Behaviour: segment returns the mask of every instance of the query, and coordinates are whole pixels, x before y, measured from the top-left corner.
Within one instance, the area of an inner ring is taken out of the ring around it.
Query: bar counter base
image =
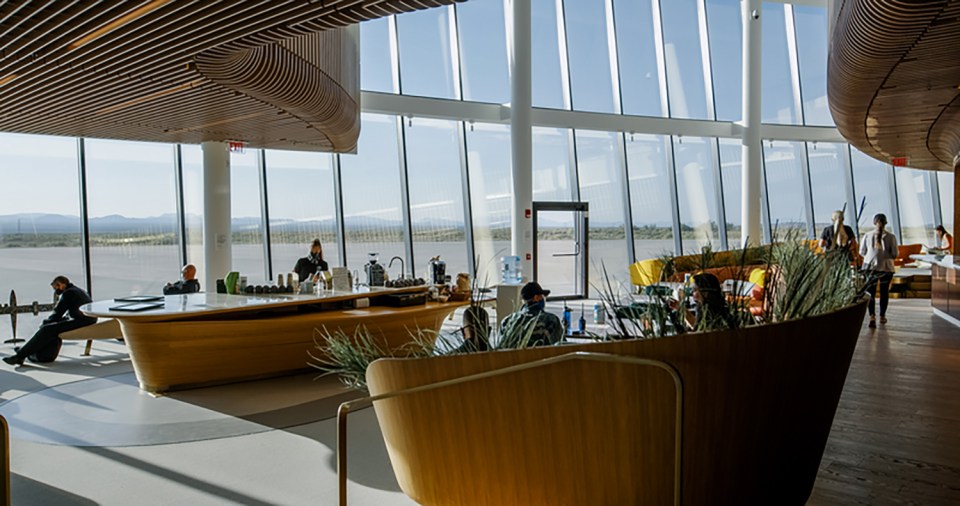
[[[937,316],[946,321],[954,325],[955,326],[960,327],[960,321],[952,316],[936,308],[933,308],[933,313]]]

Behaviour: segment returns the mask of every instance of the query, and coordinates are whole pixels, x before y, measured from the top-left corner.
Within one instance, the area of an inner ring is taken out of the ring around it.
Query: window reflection
[[[766,191],[770,217],[771,236],[775,241],[787,238],[808,238],[806,201],[804,189],[803,168],[804,147],[802,143],[782,141],[765,141],[763,145]]]
[[[426,278],[427,264],[431,257],[438,255],[446,262],[447,271],[455,279],[456,273],[469,272],[465,230],[463,196],[460,165],[460,149],[457,123],[451,121],[416,119],[405,130],[407,170],[409,184],[410,216],[413,233],[414,263],[407,265],[407,271]]]
[[[698,21],[699,17],[697,5],[697,0],[671,0],[667,2],[661,2],[661,13],[663,25],[664,53],[666,65],[670,115],[676,118],[713,119],[712,104],[707,103],[702,48]]]
[[[785,8],[784,4],[764,3],[762,11],[763,18],[762,35],[763,44],[762,55],[762,123],[797,124],[797,119],[793,90],[793,72],[790,65],[786,26]]]
[[[53,294],[50,284],[55,275],[65,275],[78,286],[87,288],[82,265],[77,159],[77,138],[0,133],[0,214],[0,300],[6,305],[10,291],[15,291],[20,305],[37,301],[42,304],[51,303]],[[35,317],[31,314],[18,314],[18,338],[28,338],[48,314],[43,313]],[[0,341],[12,337],[8,317],[4,316],[0,326]]]
[[[821,7],[794,5],[793,9],[796,31],[802,101],[805,125],[834,126],[834,122],[828,106],[827,95],[827,56],[828,52],[827,15],[826,9]]]
[[[488,0],[460,3],[455,6],[459,31],[461,68],[463,87],[463,99],[471,101],[502,103],[510,102],[510,89],[507,47],[506,43],[507,37],[504,13],[504,3],[499,0]]]
[[[900,244],[915,244],[932,245],[936,244],[936,238],[934,232],[935,224],[933,205],[933,193],[934,189],[931,183],[931,171],[896,167],[895,172],[899,209],[900,232],[901,236],[899,240]]]
[[[720,162],[724,204],[726,228],[728,244],[730,248],[738,247],[742,241],[742,145],[740,141],[735,139],[719,139]]]
[[[398,37],[401,84],[403,94],[443,98],[458,98],[458,89],[453,77],[453,61],[451,57],[451,28],[448,8],[442,7],[410,12],[396,16]]]
[[[618,150],[617,134],[604,132],[576,131],[576,138],[578,171],[581,201],[589,202],[589,280],[593,286],[603,281],[602,264],[611,278],[622,280],[628,279],[627,267],[629,263],[626,253],[625,240],[623,189],[623,156]],[[590,286],[590,296],[599,296],[595,288]]]
[[[558,27],[562,21],[558,14],[557,4],[562,0],[531,0],[532,25],[531,30],[531,46],[532,60],[531,64],[532,92],[532,106],[561,109],[565,107],[563,91],[563,83],[566,78],[561,71],[559,37]]]
[[[741,0],[707,0],[708,29],[710,46],[711,66],[713,75],[714,99],[717,119],[723,121],[738,121],[742,115],[742,33]]]
[[[260,168],[259,161],[260,149],[246,149],[245,151],[230,153],[231,215],[232,249],[232,269],[247,277],[250,284],[262,284],[267,282],[263,240],[264,234],[261,200]],[[226,274],[216,274],[218,279]]]
[[[671,202],[670,166],[668,162],[669,138],[665,136],[634,134],[628,134],[626,138],[627,161],[635,254],[637,260],[653,258],[665,253],[673,253],[675,249],[673,229],[673,206]]]
[[[405,251],[400,193],[400,175],[398,153],[396,116],[364,114],[362,118],[362,128],[356,155],[340,154],[344,220],[346,239],[346,265],[352,269],[361,269],[368,260],[368,253],[379,253],[380,261],[387,262],[393,256],[406,257]],[[360,279],[366,281],[361,271]]]
[[[583,111],[611,113],[615,111],[615,101],[613,83],[613,69],[611,68],[610,41],[611,35],[607,31],[605,2],[599,2],[595,0],[564,0],[564,7],[573,109]]]
[[[279,273],[291,272],[297,260],[309,252],[311,242],[317,237],[321,240],[324,260],[332,267],[341,265],[338,242],[332,154],[273,150],[267,150],[265,154],[270,227],[271,256],[274,278]]]
[[[656,53],[653,10],[650,0],[614,0],[614,17],[616,34],[622,108],[623,114],[654,116],[666,116],[665,104],[661,104],[660,79],[660,70]]]
[[[719,233],[719,215],[717,198],[718,190],[714,170],[716,147],[716,139],[696,137],[674,137],[674,153],[681,228],[682,249],[684,254],[697,253],[702,247],[710,245],[714,250],[722,248]]]
[[[165,283],[177,280],[181,268],[178,247],[173,145],[165,144],[90,139],[86,141],[87,190],[90,234],[92,285],[98,299],[135,294],[160,294]]]
[[[479,262],[477,277],[480,283],[489,285],[499,283],[500,277],[498,269],[500,257],[511,254],[512,164],[510,150],[510,131],[508,126],[479,123],[467,130],[467,156],[470,179],[470,193],[475,249]],[[523,273],[525,277],[533,273]]]

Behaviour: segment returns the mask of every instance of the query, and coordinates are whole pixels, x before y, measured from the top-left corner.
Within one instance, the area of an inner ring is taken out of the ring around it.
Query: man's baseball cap
[[[541,286],[536,282],[528,282],[521,290],[521,295],[524,300],[528,300],[532,299],[535,295],[541,295],[545,297],[550,294],[550,290],[543,290]]]

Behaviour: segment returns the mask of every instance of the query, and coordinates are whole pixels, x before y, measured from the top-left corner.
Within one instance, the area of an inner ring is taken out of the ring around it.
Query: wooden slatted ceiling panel
[[[252,147],[348,152],[354,150],[359,132],[359,66],[356,28],[343,28],[368,19],[450,4],[460,0],[277,0],[246,1],[172,0],[115,1],[72,0],[32,1],[0,1],[0,131],[167,142],[199,143],[208,140],[244,140]]]
[[[828,64],[828,88],[830,107],[840,132],[857,148],[878,159],[888,162],[894,157],[908,156],[910,167],[952,171],[952,160],[960,151],[960,27],[960,0],[847,0],[838,4]]]

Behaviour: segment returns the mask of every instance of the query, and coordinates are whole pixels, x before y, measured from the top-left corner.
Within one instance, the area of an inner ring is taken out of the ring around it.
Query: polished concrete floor
[[[335,406],[354,395],[332,379],[310,374],[196,390],[156,398],[138,391],[123,344],[113,341],[95,342],[93,356],[81,358],[82,343],[66,343],[62,358],[50,366],[0,367],[0,413],[10,420],[12,432],[13,499],[15,505],[160,504],[337,504]],[[928,300],[892,300],[889,324],[876,330],[863,329],[810,504],[960,504],[960,330],[931,315]],[[368,505],[413,504],[396,485],[373,412],[365,409],[350,416],[350,504]]]

